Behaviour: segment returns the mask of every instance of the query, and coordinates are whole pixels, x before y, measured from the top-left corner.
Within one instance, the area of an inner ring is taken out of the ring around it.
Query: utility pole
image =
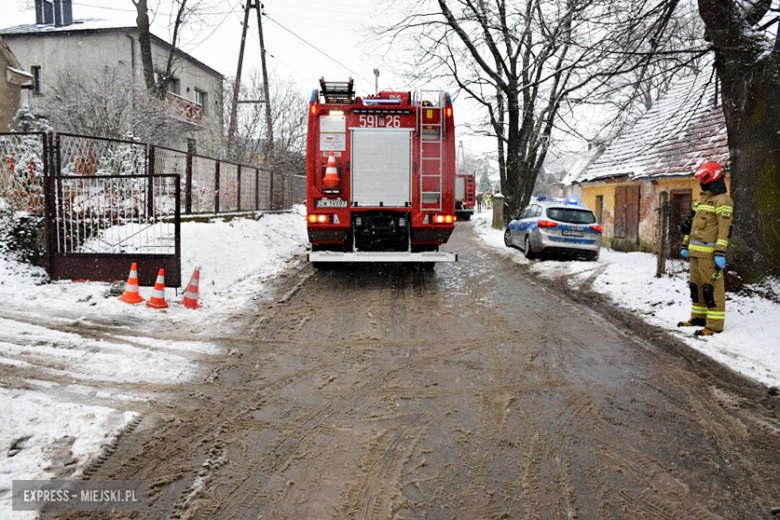
[[[374,68],[373,70],[375,77],[375,94],[378,94],[378,78],[380,74],[380,72],[378,68]]]
[[[231,160],[234,159],[232,156],[234,140],[237,129],[237,116],[239,100],[244,54],[249,18],[250,10],[252,6],[251,0],[246,0],[240,48],[231,109],[231,115],[229,125],[227,148],[228,148],[228,156]]]
[[[266,62],[266,54],[264,42],[262,23],[262,12],[263,6],[259,0],[256,1],[260,48],[261,50],[261,60],[263,76],[263,82],[265,102],[266,121],[267,133],[265,151],[264,155],[268,161],[271,157],[273,152],[273,142],[274,140],[273,133],[271,107],[267,69]]]

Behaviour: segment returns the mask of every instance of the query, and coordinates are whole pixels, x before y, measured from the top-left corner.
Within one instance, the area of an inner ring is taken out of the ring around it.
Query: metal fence
[[[290,209],[293,204],[300,202],[294,183],[300,184],[299,176],[267,171],[266,169],[242,165],[158,146],[150,146],[151,161],[150,170],[153,174],[177,174],[182,176],[183,214],[213,214]],[[305,198],[305,177],[303,177],[304,200]]]
[[[676,233],[680,234],[680,230],[675,228],[672,217],[672,205],[666,192],[662,192],[659,198],[658,207],[656,210],[658,215],[658,222],[656,243],[657,265],[656,277],[667,275],[672,276],[682,275],[688,272],[688,262],[679,257],[679,253],[673,246],[672,234]]]
[[[159,267],[166,269],[166,286],[181,286],[180,262],[181,256],[180,218],[182,214],[211,214],[289,209],[295,201],[292,176],[138,142],[70,134],[18,133],[0,133],[0,209],[45,214],[50,276],[54,279],[122,280],[127,274],[130,262],[139,263],[139,282],[144,285],[153,285]]]
[[[153,285],[158,269],[165,269],[166,286],[177,287],[181,285],[180,261],[181,257],[180,236],[181,176],[177,174],[158,175],[149,170],[149,148],[145,143],[67,134],[55,134],[53,138],[54,166],[46,186],[47,218],[47,236],[49,251],[49,272],[52,279],[121,280],[126,276],[131,262],[137,262],[139,270],[139,282],[143,285]]]

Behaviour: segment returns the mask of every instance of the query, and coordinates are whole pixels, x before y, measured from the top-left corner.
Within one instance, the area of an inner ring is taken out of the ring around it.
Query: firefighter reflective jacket
[[[712,258],[715,254],[724,255],[728,246],[732,223],[733,203],[728,194],[713,194],[709,192],[702,192],[701,196],[693,208],[695,214],[692,222],[690,234],[685,236],[683,242],[683,248],[688,248],[690,257],[703,258]]]

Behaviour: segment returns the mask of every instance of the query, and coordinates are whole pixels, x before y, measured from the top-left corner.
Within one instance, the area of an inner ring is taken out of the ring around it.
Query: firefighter
[[[726,264],[726,252],[731,232],[733,213],[733,203],[727,192],[723,170],[721,166],[713,162],[708,162],[696,169],[695,178],[699,180],[702,192],[689,217],[680,228],[684,235],[681,257],[690,260],[690,280],[689,285],[692,303],[691,317],[689,321],[678,323],[682,327],[704,327],[694,332],[695,336],[709,336],[723,331],[725,316],[725,293],[723,271]]]

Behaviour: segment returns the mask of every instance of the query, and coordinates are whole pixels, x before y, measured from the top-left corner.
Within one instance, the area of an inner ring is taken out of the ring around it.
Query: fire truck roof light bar
[[[371,262],[394,263],[431,262],[458,262],[458,254],[451,252],[422,252],[418,253],[404,252],[353,252],[349,253],[322,251],[320,252],[312,252],[308,254],[308,261],[313,262]]]
[[[402,104],[402,100],[398,99],[368,99],[364,98],[362,103],[366,106],[381,105],[398,105]]]

